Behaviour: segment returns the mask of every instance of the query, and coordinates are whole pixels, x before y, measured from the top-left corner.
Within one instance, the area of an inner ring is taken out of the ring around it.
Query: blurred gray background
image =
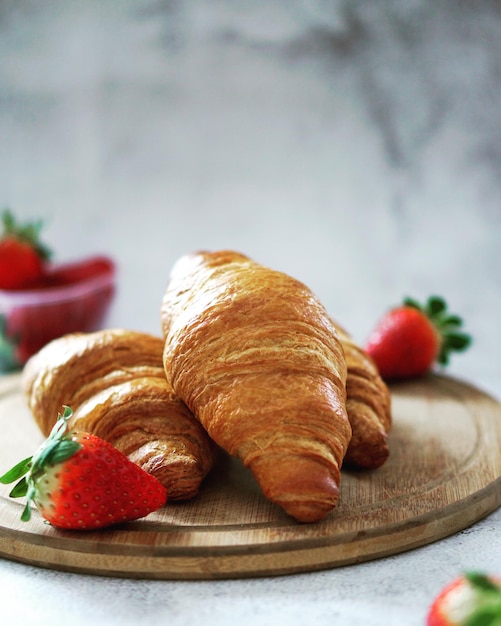
[[[119,262],[119,290],[107,324],[160,333],[159,307],[172,265],[180,255],[199,249],[232,248],[305,281],[335,317],[362,343],[381,314],[408,294],[422,299],[434,292],[445,296],[454,312],[461,313],[476,342],[468,353],[454,358],[449,371],[501,396],[500,321],[501,313],[501,1],[408,0],[404,1],[282,0],[263,1],[103,0],[71,1],[0,0],[0,206],[9,206],[22,218],[44,218],[47,238],[60,262],[104,251]]]

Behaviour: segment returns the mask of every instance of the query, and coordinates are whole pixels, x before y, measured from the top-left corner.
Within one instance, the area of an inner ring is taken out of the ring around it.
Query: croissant
[[[351,436],[351,430],[346,411],[346,362],[336,329],[323,306],[305,285],[283,273],[269,269],[236,252],[222,251],[189,255],[181,258],[174,267],[162,302],[161,319],[165,338],[164,365],[167,379],[218,445],[249,467],[266,497],[300,522],[315,522],[325,517],[336,505],[339,496],[341,467]]]
[[[381,377],[376,366],[371,358],[338,323],[334,322],[338,332],[344,351],[347,365],[347,379],[346,386],[347,396],[346,405],[348,416],[352,429],[352,437],[344,461],[344,466],[351,467],[355,469],[375,469],[381,466],[389,458],[388,435],[391,425],[391,401],[389,389]]]
[[[44,435],[48,435],[63,405],[69,405],[74,412],[69,425],[82,430],[91,432],[110,442],[132,460],[163,483],[168,492],[169,500],[187,500],[197,494],[201,483],[212,467],[216,454],[216,447],[183,402],[175,394],[165,378],[162,359],[163,338],[143,333],[121,329],[111,329],[89,333],[74,333],[54,340],[43,348],[28,361],[22,373],[22,387],[35,420]]]

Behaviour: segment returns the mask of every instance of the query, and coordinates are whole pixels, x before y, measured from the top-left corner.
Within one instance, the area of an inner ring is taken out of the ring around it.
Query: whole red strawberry
[[[365,347],[366,351],[374,360],[382,377],[388,380],[422,376],[430,370],[435,362],[444,365],[448,364],[451,351],[463,351],[471,344],[471,337],[460,330],[463,322],[460,317],[448,313],[446,302],[439,296],[430,296],[424,306],[409,297],[405,299],[403,305],[393,309],[384,315],[370,336]]]
[[[5,210],[2,216],[3,232],[0,238],[0,289],[15,290],[29,288],[37,283],[44,274],[46,263],[50,256],[50,250],[42,244],[39,237],[42,226],[42,222],[33,222],[19,225],[9,210]]]
[[[481,573],[471,572],[460,576],[444,587],[432,603],[427,616],[426,626],[499,626],[501,622],[501,593],[500,578],[489,577]]]
[[[67,421],[73,413],[69,407],[65,407],[49,436],[34,455],[22,461],[0,478],[0,482],[6,484],[19,480],[9,494],[12,498],[27,496],[27,502],[21,517],[24,522],[31,518],[31,501],[35,504],[43,518],[57,528],[84,530],[95,529],[141,518],[163,506],[167,498],[166,489],[157,479],[132,462],[122,453],[107,442],[89,433],[68,431]]]

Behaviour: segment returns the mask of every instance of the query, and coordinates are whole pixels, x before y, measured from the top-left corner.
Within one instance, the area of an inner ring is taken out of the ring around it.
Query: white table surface
[[[108,251],[119,261],[119,290],[107,324],[159,333],[159,304],[173,261],[194,249],[234,248],[307,282],[337,319],[362,343],[380,314],[408,294],[422,299],[434,292],[445,296],[454,312],[462,314],[475,342],[468,353],[454,357],[449,372],[501,399],[500,321],[501,317],[501,4],[486,0],[470,3],[387,0],[383,2],[306,0],[255,2],[138,0],[34,3],[29,0],[6,0],[0,4],[0,206],[10,206],[22,217],[46,218],[46,238],[55,248],[58,261]],[[74,625],[155,624],[315,624],[422,625],[429,604],[442,585],[466,569],[501,572],[500,509],[472,527],[433,544],[400,555],[350,567],[284,577],[208,582],[126,580],[67,574],[0,560],[1,623],[53,625],[69,612]]]

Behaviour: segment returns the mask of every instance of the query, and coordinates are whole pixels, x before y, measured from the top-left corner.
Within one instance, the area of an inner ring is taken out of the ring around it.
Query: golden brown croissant
[[[352,437],[344,461],[345,465],[360,469],[375,469],[383,464],[389,456],[388,439],[388,434],[391,427],[391,401],[389,389],[379,374],[376,366],[370,357],[352,338],[344,329],[335,322],[345,354],[347,366],[347,381],[346,385],[347,397],[346,403],[348,416],[352,429]]]
[[[223,251],[212,253],[201,253],[181,258],[175,266],[162,305],[161,316],[165,339],[164,363],[167,378],[176,392],[187,404],[217,444],[250,468],[266,497],[299,521],[312,522],[324,518],[336,505],[339,493],[340,469],[351,435],[345,404],[346,362],[336,330],[324,307],[305,285],[282,273],[268,269],[235,252]]]
[[[67,335],[51,342],[29,360],[22,373],[22,384],[30,409],[43,434],[49,433],[64,405],[70,406],[74,412],[69,425],[93,433],[110,442],[134,462],[153,475],[167,488],[169,500],[183,500],[191,498],[198,492],[200,484],[211,468],[215,457],[216,447],[183,402],[181,402],[165,379],[162,360],[164,341],[159,337],[122,329],[112,329],[89,333],[79,333]]]

